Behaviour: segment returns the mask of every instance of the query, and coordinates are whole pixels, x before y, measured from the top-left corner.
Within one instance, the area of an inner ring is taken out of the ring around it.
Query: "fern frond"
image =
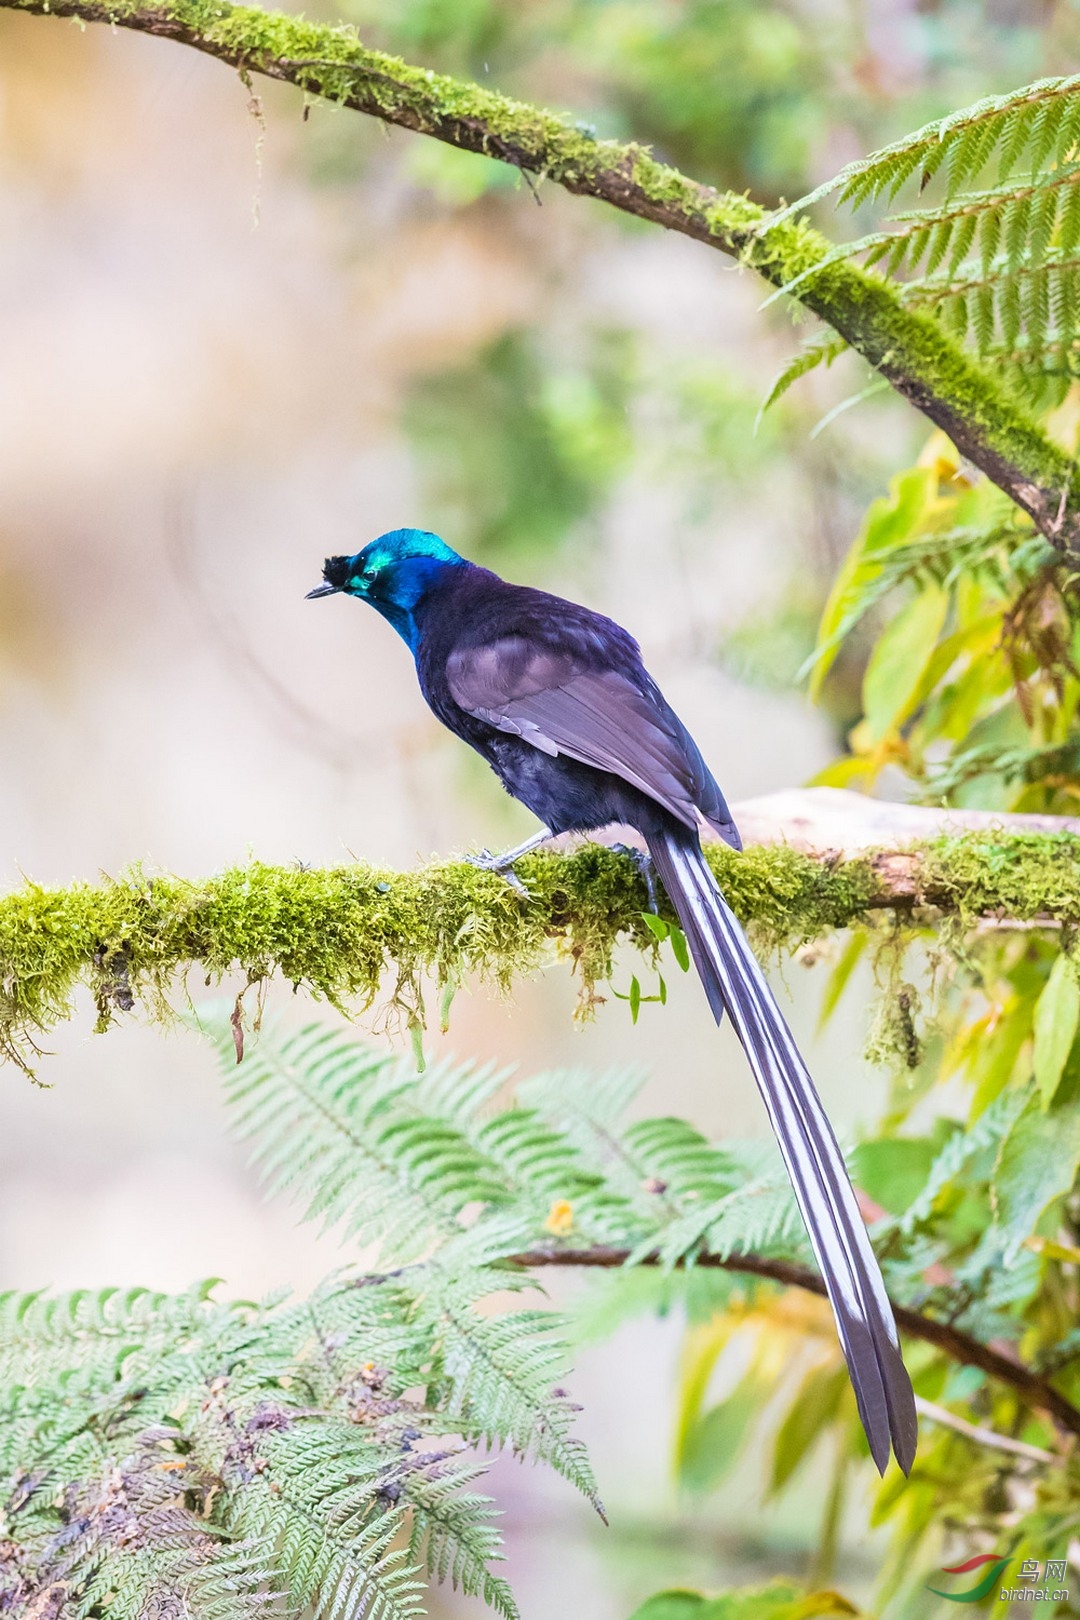
[[[558,1335],[559,1321],[548,1311],[521,1310],[499,1316],[483,1315],[478,1307],[491,1292],[492,1274],[473,1276],[441,1273],[432,1267],[427,1274],[432,1286],[416,1295],[416,1322],[424,1324],[437,1348],[441,1391],[439,1406],[453,1416],[466,1433],[490,1445],[508,1444],[517,1455],[544,1460],[575,1485],[601,1513],[595,1482],[583,1446],[569,1434],[575,1409],[560,1381],[566,1370],[566,1349]]]
[[[411,1508],[413,1525],[410,1552],[412,1560],[440,1584],[448,1580],[468,1596],[479,1596],[504,1620],[518,1620],[518,1610],[507,1580],[491,1572],[490,1564],[502,1557],[500,1537],[493,1521],[495,1511],[490,1498],[465,1489],[481,1470],[475,1465],[452,1460],[436,1484],[453,1472],[455,1489],[452,1495],[434,1486],[429,1473],[416,1474],[403,1484]]]
[[[826,332],[817,335],[805,343],[774,379],[758,411],[758,421],[790,388],[794,383],[821,365],[829,366],[851,346],[836,333]]]
[[[223,1522],[230,1535],[254,1545],[276,1548],[275,1566],[293,1604],[328,1620],[358,1612],[388,1620],[408,1620],[422,1612],[422,1583],[405,1547],[395,1544],[405,1523],[399,1483],[400,1456],[374,1443],[364,1431],[331,1418],[307,1422],[301,1414],[271,1422],[267,1413],[264,1427],[251,1433],[252,1417],[241,1432],[249,1435],[248,1446],[235,1446],[222,1471],[226,1484],[245,1486],[229,1492]]]
[[[346,1033],[309,1028],[292,1037],[270,1027],[238,1068],[252,1071],[238,1080],[230,1029],[222,1018],[216,1034],[232,1099],[262,1162],[271,1157],[279,1185],[294,1179],[308,1200],[309,1213],[345,1220],[368,1241],[377,1233],[395,1262],[407,1262],[418,1252],[438,1253],[439,1262],[365,1288],[361,1310],[346,1294],[320,1297],[311,1304],[353,1355],[363,1340],[396,1366],[426,1310],[429,1327],[444,1308],[459,1328],[466,1317],[448,1301],[468,1283],[476,1299],[494,1290],[491,1266],[550,1236],[630,1246],[634,1262],[655,1254],[670,1266],[688,1260],[707,1243],[726,1254],[742,1248],[801,1255],[803,1239],[780,1160],[751,1145],[713,1144],[679,1118],[651,1118],[625,1126],[622,1119],[640,1084],[639,1076],[616,1071],[593,1078],[574,1072],[542,1074],[522,1083],[502,1108],[495,1101],[504,1077],[446,1064],[420,1077],[403,1064],[380,1061]],[[476,1431],[523,1449],[528,1416],[499,1429],[497,1385],[492,1388],[491,1424]],[[321,1158],[306,1150],[288,1155],[297,1134],[321,1143]],[[424,1277],[425,1302],[407,1303],[413,1275]],[[409,1230],[399,1230],[404,1208]]]
[[[937,1198],[976,1154],[1003,1140],[1025,1106],[1027,1098],[1023,1091],[1010,1089],[1001,1093],[966,1130],[958,1130],[948,1139],[935,1159],[922,1189],[900,1219],[900,1231],[909,1236],[931,1216]]]
[[[908,180],[918,178],[921,190],[945,164],[948,176],[947,195],[952,195],[978,178],[996,155],[1000,181],[1019,170],[1025,157],[1032,172],[1038,172],[1051,161],[1066,162],[1080,141],[1080,75],[1042,80],[1005,95],[986,98],[969,107],[940,118],[863,159],[852,162],[831,179],[768,219],[765,229],[839,191],[840,201],[857,207],[883,196],[892,198]]]
[[[506,1583],[486,1568],[499,1549],[489,1501],[468,1488],[480,1469],[458,1440],[438,1451],[429,1447],[449,1430],[545,1457],[586,1488],[589,1467],[567,1432],[574,1408],[548,1385],[566,1358],[549,1313],[521,1312],[506,1326],[475,1308],[484,1299],[525,1284],[522,1276],[473,1269],[464,1276],[421,1268],[361,1285],[333,1281],[307,1301],[232,1308],[210,1304],[197,1289],[179,1299],[143,1294],[7,1301],[8,1314],[28,1337],[36,1319],[54,1356],[64,1347],[72,1365],[47,1383],[6,1387],[0,1402],[0,1495],[22,1559],[17,1571],[0,1570],[0,1598],[48,1575],[66,1580],[86,1610],[109,1592],[110,1614],[136,1617],[182,1591],[193,1615],[245,1620],[271,1591],[326,1618],[354,1613],[406,1620],[420,1612],[421,1571],[403,1539],[411,1517],[412,1546],[441,1574],[486,1598],[509,1620],[515,1609]],[[152,1343],[183,1318],[188,1342],[161,1350],[158,1360],[81,1358],[88,1349],[86,1326],[124,1342],[135,1323]],[[62,1567],[42,1571],[42,1559],[57,1545],[64,1548]]]
[[[612,1194],[625,1200],[632,1208],[640,1207],[641,1184],[646,1174],[623,1140],[623,1117],[644,1083],[644,1074],[634,1070],[613,1070],[585,1077],[580,1071],[569,1070],[537,1074],[518,1088],[518,1101],[532,1107],[555,1127],[588,1170],[602,1177]]]
[[[1080,243],[1080,77],[1042,81],[1005,97],[991,98],[933,124],[855,164],[776,218],[786,216],[835,190],[840,202],[856,207],[885,198],[891,201],[906,182],[918,176],[920,193],[940,174],[942,199],[933,206],[895,213],[882,229],[835,249],[823,263],[856,256],[888,278],[901,278],[905,302],[936,314],[952,334],[986,360],[1009,356],[1003,372],[1015,389],[1045,405],[1062,399],[1074,370],[1076,315],[1080,307],[1080,263],[1075,250]],[[996,160],[997,176],[992,186],[977,185]]]
[[[79,1616],[99,1612],[99,1606],[122,1620],[141,1620],[148,1612],[168,1612],[170,1599],[180,1612],[205,1620],[253,1620],[264,1614],[273,1589],[271,1566],[252,1544],[228,1542],[187,1505],[189,1497],[207,1489],[210,1482],[172,1448],[175,1431],[146,1430],[129,1453],[119,1452],[111,1464],[71,1480],[51,1496],[52,1521],[37,1532],[23,1521],[26,1493],[8,1504],[9,1529],[19,1537],[14,1572],[6,1559],[0,1572],[0,1599],[5,1598],[4,1582],[21,1584],[29,1593],[52,1590],[66,1593],[65,1615]],[[64,1527],[56,1533],[57,1516]]]
[[[241,1139],[254,1143],[253,1157],[270,1189],[306,1198],[306,1218],[320,1217],[326,1227],[342,1223],[348,1236],[361,1232],[365,1243],[378,1239],[398,1259],[414,1258],[436,1238],[447,1238],[459,1229],[461,1211],[471,1203],[505,1202],[508,1193],[494,1162],[479,1152],[456,1125],[422,1109],[415,1076],[406,1060],[391,1061],[330,1027],[310,1025],[292,1035],[266,1029],[242,1064],[225,1065],[226,1089]],[[452,1076],[442,1069],[424,1082],[428,1094],[459,1110],[466,1106],[463,1095],[483,1096],[490,1077],[467,1068]]]
[[[953,271],[976,245],[980,261],[991,260],[999,247],[1003,249],[1002,263],[1012,269],[1026,252],[1037,263],[1048,246],[1080,180],[1080,163],[1073,162],[1061,169],[1017,186],[966,193],[942,206],[905,212],[892,216],[890,230],[869,234],[839,250],[844,257],[863,252],[872,264],[886,256],[890,276],[922,266],[929,276],[946,260]]]
[[[9,1292],[0,1295],[0,1382],[39,1382],[77,1364],[83,1376],[106,1383],[119,1379],[126,1370],[136,1376],[139,1368],[154,1369],[164,1354],[182,1355],[186,1347],[205,1343],[213,1334],[243,1332],[249,1315],[244,1306],[221,1306],[209,1298],[216,1280],[200,1283],[180,1296],[168,1296],[142,1288],[83,1290],[61,1295]]]

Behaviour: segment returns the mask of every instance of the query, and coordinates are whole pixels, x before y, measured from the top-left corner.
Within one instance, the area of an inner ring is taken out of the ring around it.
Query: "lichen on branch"
[[[507,994],[515,981],[558,957],[573,963],[586,1007],[609,974],[619,940],[653,953],[657,942],[643,920],[648,895],[635,865],[625,854],[591,843],[570,854],[538,851],[517,865],[529,893],[523,898],[502,878],[459,862],[437,863],[403,874],[361,863],[333,869],[282,868],[256,862],[198,881],[134,870],[115,880],[50,890],[31,883],[0,898],[0,1051],[27,1066],[46,1032],[70,1015],[77,988],[88,985],[96,998],[101,1029],[137,1005],[151,1018],[168,1019],[187,970],[196,965],[211,982],[237,972],[252,984],[277,976],[350,1012],[395,1005],[414,1021],[422,1022],[425,979],[445,988],[475,976]],[[985,833],[938,839],[903,852],[873,852],[846,860],[803,853],[783,845],[751,848],[738,855],[721,845],[710,847],[709,859],[734,909],[769,949],[789,949],[888,909],[921,922],[943,911],[971,923],[984,916],[1080,924],[1080,871],[1074,835]]]
[[[7,9],[107,23],[182,42],[237,68],[246,77],[255,72],[294,84],[308,93],[514,166],[733,255],[778,288],[798,281],[792,295],[831,325],[907,399],[948,434],[962,454],[1000,485],[1054,544],[1065,548],[1080,538],[1080,492],[1074,490],[1070,460],[989,371],[967,356],[932,316],[907,308],[885,279],[831,257],[831,243],[800,220],[785,217],[773,225],[763,209],[746,197],[706,187],[656,159],[648,147],[597,138],[588,128],[476,84],[439,75],[366,47],[353,30],[220,0],[0,0]]]

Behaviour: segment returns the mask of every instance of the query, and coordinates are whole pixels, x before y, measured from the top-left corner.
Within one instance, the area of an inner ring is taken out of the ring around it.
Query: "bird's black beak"
[[[326,596],[326,595],[339,593],[343,587],[324,582],[306,594],[305,599],[310,600]]]

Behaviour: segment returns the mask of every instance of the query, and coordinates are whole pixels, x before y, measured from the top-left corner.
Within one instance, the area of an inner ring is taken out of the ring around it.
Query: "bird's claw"
[[[510,887],[524,897],[529,898],[529,892],[514,870],[512,861],[508,861],[504,855],[495,854],[486,848],[463,857],[466,863],[480,870],[502,876]]]
[[[616,852],[630,858],[646,888],[648,899],[648,909],[654,915],[658,915],[658,899],[656,886],[654,865],[651,857],[647,852],[623,843],[617,843],[609,846]]]

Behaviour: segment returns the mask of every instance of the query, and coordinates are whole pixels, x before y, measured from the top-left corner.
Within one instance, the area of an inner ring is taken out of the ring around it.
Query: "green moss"
[[[1070,834],[1021,834],[990,833],[933,841],[924,848],[921,865],[922,889],[935,903],[955,912],[963,923],[991,913],[1027,922],[1047,916],[1069,927],[1080,923],[1080,863],[1077,838]]]
[[[609,849],[590,844],[570,855],[536,852],[517,867],[530,895],[522,898],[503,879],[461,863],[444,863],[401,874],[361,864],[330,870],[285,869],[254,863],[199,882],[135,871],[118,880],[51,891],[31,884],[0,899],[0,1050],[27,1066],[42,1035],[70,1013],[76,988],[87,984],[96,995],[101,1028],[135,1004],[152,1018],[168,1018],[183,974],[196,963],[211,981],[237,971],[253,983],[277,975],[345,1009],[368,1009],[381,997],[422,1020],[421,981],[429,974],[443,987],[477,976],[504,992],[556,956],[573,963],[586,1007],[611,970],[612,952],[621,937],[650,953],[655,943],[641,919],[647,896],[633,862]],[[888,901],[874,857],[822,862],[780,845],[735,853],[723,847],[710,848],[709,860],[734,909],[769,949],[789,949],[860,920]],[[1071,838],[976,836],[931,843],[917,853],[921,898],[967,921],[997,911],[1026,920],[1050,913],[1071,923],[1080,920],[1080,872]]]

